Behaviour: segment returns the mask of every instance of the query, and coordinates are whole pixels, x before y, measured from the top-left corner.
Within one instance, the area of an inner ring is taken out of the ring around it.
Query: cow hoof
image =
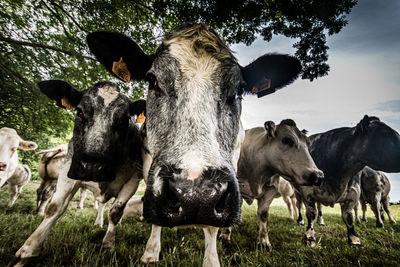
[[[298,222],[297,221],[298,225],[304,226],[304,220],[299,221]]]
[[[316,245],[316,238],[314,236],[308,237],[306,234],[304,237],[304,243],[308,246],[312,247],[313,249]]]
[[[376,225],[377,228],[383,228],[384,224],[383,226],[383,223],[377,222]]]
[[[32,259],[36,258],[34,257],[22,258],[15,256],[12,261],[8,263],[7,267],[13,266],[16,267],[20,267],[25,266],[30,263],[31,263]]]
[[[357,236],[352,235],[348,237],[350,238],[349,239],[348,241],[350,245],[355,246],[360,246],[362,245],[360,240]]]
[[[267,243],[259,243],[258,241],[257,246],[258,248],[267,250],[267,251],[271,252],[272,250],[272,246],[269,242]]]
[[[367,219],[366,218],[362,218],[361,221],[366,222],[367,222]]]
[[[112,251],[114,248],[115,246],[116,245],[111,242],[103,242],[102,247],[103,250]]]
[[[325,226],[325,223],[323,222],[317,223],[321,226]]]
[[[158,262],[159,260],[159,258],[154,255],[147,255],[146,253],[141,257],[141,261],[146,264]]]

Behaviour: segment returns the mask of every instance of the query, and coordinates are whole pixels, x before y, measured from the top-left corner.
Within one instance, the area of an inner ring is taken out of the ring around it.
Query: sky
[[[299,79],[292,84],[275,93],[262,98],[246,95],[243,102],[242,121],[245,129],[262,126],[266,120],[271,120],[278,124],[283,119],[289,118],[294,119],[300,129],[307,129],[312,134],[327,131],[334,128],[343,127],[354,127],[362,118],[366,114],[376,116],[400,133],[400,1],[396,0],[379,1],[375,0],[360,0],[348,16],[348,23],[339,34],[327,37],[330,71],[327,76],[320,78],[311,82]],[[266,42],[259,38],[249,47],[242,44],[231,46],[241,65],[245,66],[263,54],[272,52],[294,54],[295,50],[291,47],[296,40],[287,38],[283,36],[274,36],[271,42]],[[388,174],[392,187],[390,195],[392,201],[400,201],[400,173]]]

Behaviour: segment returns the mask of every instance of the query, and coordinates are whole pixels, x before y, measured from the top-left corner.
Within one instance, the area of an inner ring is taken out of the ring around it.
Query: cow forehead
[[[21,139],[15,130],[11,128],[10,128],[5,127],[0,129],[0,143],[1,147],[7,146],[14,147],[18,146]]]

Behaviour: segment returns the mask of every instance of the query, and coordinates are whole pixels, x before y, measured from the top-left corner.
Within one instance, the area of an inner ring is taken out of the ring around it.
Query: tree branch
[[[14,44],[23,46],[27,46],[36,48],[40,48],[52,50],[66,54],[70,56],[76,56],[80,54],[78,54],[74,52],[65,50],[60,48],[48,45],[33,42],[21,41],[17,40],[0,36],[0,41],[5,42],[10,44]],[[84,58],[89,59],[94,61],[98,61],[94,58],[89,56],[80,55],[81,56]]]
[[[9,67],[4,64],[3,65],[0,61],[0,68],[4,70],[7,73],[13,77],[21,81],[27,85],[31,90],[32,92],[36,93],[37,91],[37,87],[27,79],[20,74],[10,69]]]
[[[50,0],[50,2],[53,6],[57,7],[68,16],[79,29],[87,33],[89,32],[81,26],[80,25],[66,10],[53,0]]]

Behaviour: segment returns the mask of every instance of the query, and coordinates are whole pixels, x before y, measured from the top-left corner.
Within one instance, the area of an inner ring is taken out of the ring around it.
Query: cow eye
[[[291,138],[287,137],[283,137],[285,138],[282,138],[282,143],[289,146],[289,147],[293,147],[294,143],[294,142]]]
[[[84,117],[84,114],[81,108],[77,107],[76,109],[76,113],[77,117],[82,118]]]
[[[154,74],[150,73],[148,73],[145,80],[149,83],[149,89],[156,89],[158,87],[158,83],[156,78]]]

